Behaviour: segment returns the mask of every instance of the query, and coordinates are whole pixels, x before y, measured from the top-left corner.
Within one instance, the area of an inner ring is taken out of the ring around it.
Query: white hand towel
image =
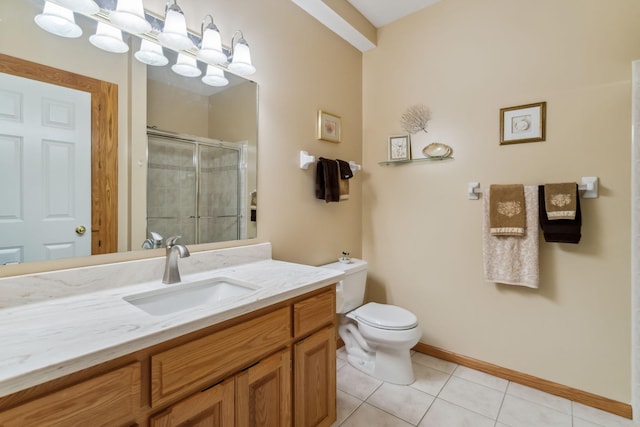
[[[483,249],[484,281],[538,288],[539,280],[538,243],[538,186],[525,186],[526,220],[526,228],[524,237],[506,236],[495,236],[490,234],[490,217],[489,213],[490,201],[490,193],[488,189],[484,191],[483,200]]]

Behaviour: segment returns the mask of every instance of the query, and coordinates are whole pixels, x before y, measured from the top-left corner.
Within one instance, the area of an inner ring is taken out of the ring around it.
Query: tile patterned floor
[[[639,426],[629,420],[493,376],[419,353],[413,353],[412,360],[416,380],[411,386],[400,386],[380,381],[365,374],[349,365],[343,347],[337,351],[337,421],[332,427],[402,427],[407,426],[430,427],[616,427]]]

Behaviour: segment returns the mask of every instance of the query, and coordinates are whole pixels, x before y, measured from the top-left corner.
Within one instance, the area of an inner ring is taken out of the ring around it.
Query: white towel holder
[[[308,169],[311,164],[315,163],[316,159],[315,156],[309,155],[310,154],[306,151],[300,151],[300,168],[305,170]]]
[[[581,197],[585,199],[595,198],[599,198],[599,193],[598,189],[599,179],[597,176],[589,176],[587,177],[582,177],[581,182],[578,186],[578,190],[583,192]],[[479,196],[482,192],[479,182],[469,182],[467,189],[467,195],[469,200],[478,200]]]
[[[316,157],[310,154],[306,151],[300,151],[300,168],[306,170],[308,169],[310,165],[316,162]],[[362,170],[362,166],[358,164],[353,161],[348,161],[349,165],[353,173],[354,174]]]

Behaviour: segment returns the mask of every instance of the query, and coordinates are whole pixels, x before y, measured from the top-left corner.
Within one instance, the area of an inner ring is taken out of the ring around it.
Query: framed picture
[[[389,161],[410,160],[411,156],[410,141],[409,135],[404,135],[400,136],[393,136],[389,137],[388,152],[388,157]]]
[[[320,110],[318,112],[318,139],[336,143],[341,142],[341,117],[327,112]]]
[[[500,129],[501,133],[500,142],[501,145],[508,144],[532,142],[545,141],[546,119],[546,102],[542,102],[500,109]]]

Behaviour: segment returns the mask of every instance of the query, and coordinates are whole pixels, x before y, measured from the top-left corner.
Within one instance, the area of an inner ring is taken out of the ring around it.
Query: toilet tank
[[[320,267],[325,268],[344,271],[345,277],[337,283],[336,292],[336,313],[346,313],[362,305],[364,298],[366,282],[367,266],[367,262],[359,259],[351,258],[349,263],[336,262],[320,266]]]

